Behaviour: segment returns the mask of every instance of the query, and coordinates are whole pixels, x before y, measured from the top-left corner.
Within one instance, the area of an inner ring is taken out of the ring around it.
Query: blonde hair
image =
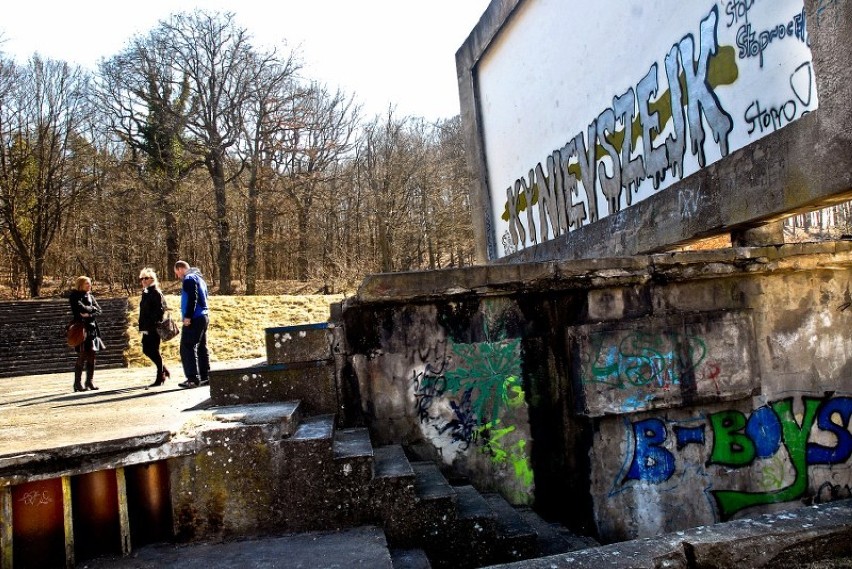
[[[153,268],[146,267],[141,270],[139,274],[139,278],[152,278],[152,283],[155,287],[159,288],[159,282],[156,273]]]
[[[83,291],[85,283],[91,284],[91,279],[86,276],[80,276],[75,279],[75,287],[77,291]]]

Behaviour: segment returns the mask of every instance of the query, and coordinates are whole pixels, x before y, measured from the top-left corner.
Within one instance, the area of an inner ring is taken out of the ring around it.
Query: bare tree
[[[186,72],[174,67],[171,48],[158,33],[133,39],[121,53],[101,63],[95,92],[97,101],[106,130],[112,133],[131,150],[125,162],[135,171],[138,178],[153,199],[153,204],[165,227],[167,263],[170,268],[180,256],[178,217],[180,209],[176,197],[182,181],[195,169],[204,164],[200,161],[189,156],[185,149],[184,138],[190,105],[190,90]]]
[[[401,242],[403,233],[410,230],[406,219],[415,206],[416,179],[423,161],[424,153],[418,133],[412,129],[412,118],[395,118],[392,107],[383,120],[377,117],[364,128],[364,133],[357,150],[357,183],[363,187],[371,214],[370,225],[372,229],[371,240],[375,254],[379,257],[379,271],[390,272],[403,268],[397,260],[405,249]]]
[[[296,120],[293,114],[295,107],[294,100],[303,95],[295,77],[299,67],[293,55],[283,61],[259,60],[259,64],[266,63],[266,68],[258,70],[259,79],[246,110],[243,141],[240,148],[247,172],[246,245],[246,294],[255,294],[258,269],[257,243],[259,230],[259,203],[264,192],[268,193],[273,186],[275,173],[273,167],[276,146],[282,132],[290,128]]]
[[[176,14],[153,31],[173,57],[171,64],[177,73],[183,73],[186,77],[191,105],[186,124],[187,131],[186,148],[203,161],[213,185],[218,247],[217,261],[220,293],[231,294],[232,242],[226,186],[241,173],[230,171],[229,153],[242,135],[245,114],[260,78],[261,71],[275,57],[274,53],[261,56],[253,50],[248,32],[236,25],[233,14],[208,13],[203,11]]]
[[[97,157],[90,144],[83,136],[89,116],[87,105],[88,77],[78,68],[73,68],[66,63],[33,56],[26,66],[17,66],[7,61],[0,62],[0,212],[3,234],[17,260],[25,270],[30,296],[39,296],[44,277],[46,255],[71,206],[80,195],[94,186]]]
[[[297,278],[304,280],[309,277],[309,248],[310,220],[316,199],[328,199],[332,196],[320,194],[322,190],[328,187],[338,171],[335,166],[352,149],[354,132],[358,119],[359,109],[352,97],[348,97],[340,90],[331,93],[325,86],[313,83],[302,96],[294,100],[291,123],[276,133],[277,141],[274,153],[274,168],[283,178],[281,182],[282,191],[289,198],[297,219]]]

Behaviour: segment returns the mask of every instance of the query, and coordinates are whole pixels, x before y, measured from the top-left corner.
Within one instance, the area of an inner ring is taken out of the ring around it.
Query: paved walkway
[[[96,370],[93,380],[99,391],[73,392],[73,372],[8,378],[0,378],[0,459],[46,450],[137,436],[168,430],[175,432],[209,405],[209,387],[182,389],[176,385],[183,380],[180,366],[172,364],[172,378],[159,388],[148,388],[155,375],[154,367]],[[212,369],[250,366],[264,359],[215,362]]]

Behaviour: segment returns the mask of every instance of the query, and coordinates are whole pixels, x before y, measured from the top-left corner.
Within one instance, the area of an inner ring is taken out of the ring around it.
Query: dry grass
[[[322,322],[328,321],[330,304],[342,301],[344,295],[286,295],[264,296],[214,296],[209,297],[210,317],[210,327],[208,333],[208,345],[212,361],[258,358],[265,356],[265,328]],[[139,296],[130,297],[129,331],[130,343],[127,357],[130,367],[148,366],[152,363],[142,354],[137,327]],[[167,364],[179,369],[179,337],[161,344],[161,352]],[[174,318],[179,318],[180,296],[167,294],[166,298]]]

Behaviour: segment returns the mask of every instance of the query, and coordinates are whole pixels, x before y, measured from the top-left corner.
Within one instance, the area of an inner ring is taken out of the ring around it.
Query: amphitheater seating
[[[35,374],[70,372],[77,353],[66,345],[64,329],[71,315],[67,299],[47,300],[31,300],[0,302],[0,377],[10,377]],[[107,349],[98,355],[97,367],[102,368],[126,367],[125,352],[128,345],[127,322],[128,302],[126,298],[97,299],[104,312],[97,320]]]

